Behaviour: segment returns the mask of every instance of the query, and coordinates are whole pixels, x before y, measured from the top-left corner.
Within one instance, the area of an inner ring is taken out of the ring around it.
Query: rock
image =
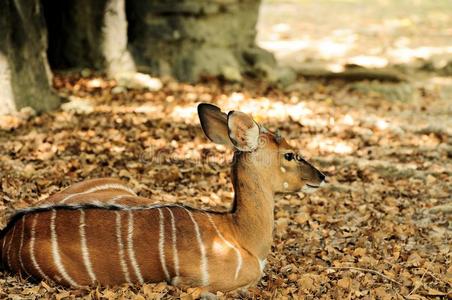
[[[268,66],[272,66],[276,65],[276,60],[274,56],[271,52],[268,52],[268,51],[258,47],[248,47],[250,48],[246,48],[243,52],[243,57],[248,64],[252,66],[254,66],[260,63]]]
[[[117,80],[118,85],[124,87],[134,89],[147,89],[151,91],[157,91],[161,89],[163,85],[160,79],[152,77],[146,74],[135,72],[131,73],[121,73],[114,78]]]
[[[252,68],[254,75],[259,78],[265,78],[269,81],[273,83],[277,83],[277,76],[273,68],[275,66],[269,65],[263,62],[259,62]]]
[[[257,77],[261,79],[266,80],[271,83],[276,85],[280,85],[282,87],[286,87],[290,85],[295,82],[297,75],[293,70],[287,67],[278,67],[274,65],[271,65],[261,62],[255,65],[254,71],[257,75]]]
[[[80,98],[72,96],[69,98],[71,102],[64,103],[61,107],[63,111],[76,113],[77,114],[89,114],[93,112],[94,108],[90,101]]]
[[[285,67],[277,67],[275,71],[276,82],[283,87],[285,87],[289,86],[293,83],[294,83],[297,77],[297,75],[291,68]]]
[[[112,88],[111,93],[114,94],[120,94],[125,92],[128,90],[123,86],[114,86],[116,87]]]
[[[312,87],[312,83],[302,82],[301,82],[297,81],[299,82],[294,82],[294,83],[287,86],[283,89],[287,92],[298,92],[309,91]]]
[[[413,86],[408,83],[386,83],[375,81],[370,82],[358,82],[351,85],[355,90],[360,91],[366,93],[373,93],[378,94],[384,97],[389,100],[399,101],[406,102],[410,102],[416,99],[417,95],[416,90]]]
[[[221,68],[221,73],[224,79],[231,82],[241,82],[243,79],[239,69],[229,66],[225,66]]]
[[[189,82],[196,82],[205,77],[221,77],[228,81],[234,82],[241,81],[244,74],[263,79],[269,79],[266,74],[274,74],[270,71],[276,67],[276,61],[271,53],[260,48],[255,45],[256,29],[260,1],[256,0],[241,1],[237,0],[219,1],[205,1],[183,0],[175,2],[170,0],[154,1],[129,0],[127,4],[128,13],[133,14],[133,18],[129,18],[129,36],[130,48],[138,69],[160,76],[171,76],[179,80]],[[275,82],[280,77],[284,83],[290,77],[283,73],[274,75]],[[257,66],[263,64],[261,68]]]

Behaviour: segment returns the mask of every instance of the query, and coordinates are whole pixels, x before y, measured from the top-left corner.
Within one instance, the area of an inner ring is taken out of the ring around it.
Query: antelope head
[[[230,146],[234,148],[236,163],[243,165],[249,172],[251,176],[258,174],[264,180],[262,182],[271,187],[272,193],[292,193],[301,191],[306,192],[312,192],[324,184],[326,176],[301,156],[298,151],[294,148],[282,137],[279,134],[271,132],[264,127],[259,125],[247,114],[237,111],[232,111],[227,114],[223,113],[219,108],[213,105],[203,103],[198,106],[198,111],[204,133],[212,141],[216,143]]]

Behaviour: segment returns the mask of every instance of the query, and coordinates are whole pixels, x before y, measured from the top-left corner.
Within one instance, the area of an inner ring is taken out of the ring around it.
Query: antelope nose
[[[326,182],[327,177],[323,173],[319,172],[319,176],[320,182],[319,186],[323,186]]]

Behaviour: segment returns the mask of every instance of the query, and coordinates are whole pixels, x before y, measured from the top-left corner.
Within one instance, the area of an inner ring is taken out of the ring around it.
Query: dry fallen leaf
[[[301,277],[298,281],[298,285],[303,289],[307,291],[312,291],[316,288],[315,283],[313,277],[308,274],[305,274],[301,276]]]
[[[345,289],[349,289],[351,285],[351,281],[352,282],[350,278],[343,278],[339,280],[338,279],[337,285],[342,288]]]

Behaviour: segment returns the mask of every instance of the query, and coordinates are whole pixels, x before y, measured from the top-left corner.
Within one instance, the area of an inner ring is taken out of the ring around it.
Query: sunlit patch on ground
[[[258,42],[262,47],[275,53],[279,61],[290,66],[304,64],[304,67],[321,67],[340,72],[340,66],[355,64],[369,68],[380,68],[396,64],[414,64],[432,59],[435,61],[452,57],[452,48],[450,44],[452,22],[450,16],[452,12],[449,2],[444,0],[434,1],[423,0],[419,1],[345,1],[324,0],[320,1],[268,1],[261,9]]]

